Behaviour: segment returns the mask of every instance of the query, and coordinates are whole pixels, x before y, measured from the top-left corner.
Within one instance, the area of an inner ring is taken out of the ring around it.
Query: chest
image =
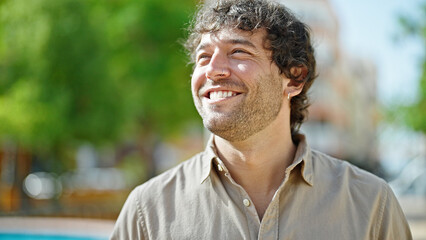
[[[371,234],[370,216],[364,215],[358,210],[356,205],[352,205],[332,198],[325,198],[319,201],[307,197],[303,199],[289,195],[274,199],[268,207],[260,223],[254,205],[245,206],[243,198],[240,202],[230,198],[223,198],[214,191],[198,197],[187,196],[186,201],[178,201],[176,205],[165,211],[157,212],[155,216],[147,216],[146,228],[151,239],[254,239],[283,239],[287,240],[302,239],[352,239],[356,240],[369,239]]]

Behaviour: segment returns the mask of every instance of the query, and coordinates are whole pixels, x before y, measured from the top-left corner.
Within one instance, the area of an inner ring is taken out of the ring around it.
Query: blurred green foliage
[[[88,141],[97,144],[118,141],[126,137],[142,135],[153,132],[163,135],[174,133],[183,124],[196,116],[190,93],[190,68],[186,64],[186,55],[177,40],[184,38],[186,24],[195,8],[195,2],[191,0],[170,1],[166,0],[107,0],[103,1],[85,0],[1,0],[0,4],[0,138],[11,140],[35,153],[40,152],[54,153],[64,148],[74,147],[81,142]]]
[[[426,134],[426,3],[423,3],[423,5],[419,7],[420,14],[420,19],[414,19],[409,16],[402,16],[399,20],[403,30],[404,36],[413,36],[417,38],[420,38],[423,43],[423,47],[422,66],[418,89],[418,97],[415,103],[409,106],[397,109],[405,113],[403,114],[405,123],[411,127],[415,130],[422,132]]]

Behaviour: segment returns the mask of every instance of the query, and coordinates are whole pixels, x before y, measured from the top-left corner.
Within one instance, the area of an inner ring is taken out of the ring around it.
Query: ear
[[[290,70],[290,74],[296,78],[294,79],[290,79],[285,87],[284,93],[289,101],[291,98],[300,94],[303,89],[305,83],[304,79],[306,78],[308,71],[306,66],[302,65],[297,67],[292,67]]]

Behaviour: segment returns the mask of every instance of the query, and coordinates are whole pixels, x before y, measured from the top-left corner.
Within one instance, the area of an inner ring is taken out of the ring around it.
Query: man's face
[[[271,51],[264,48],[265,30],[257,30],[252,33],[234,29],[225,29],[215,33],[207,33],[202,35],[201,41],[196,51],[195,68],[192,77],[192,92],[195,105],[203,120],[205,127],[215,134],[230,141],[240,141],[244,140],[268,126],[276,117],[280,111],[283,100],[283,75],[280,75],[278,67],[271,60]]]

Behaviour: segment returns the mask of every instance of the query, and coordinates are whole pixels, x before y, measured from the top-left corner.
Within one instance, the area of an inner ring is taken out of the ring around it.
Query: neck
[[[215,142],[218,154],[229,170],[234,179],[244,187],[245,183],[256,182],[258,187],[262,189],[276,190],[281,183],[284,177],[284,171],[292,162],[295,154],[296,148],[292,141],[290,131],[277,132],[277,130],[272,134],[259,133],[246,140],[239,142],[231,142],[217,136],[215,136]]]
[[[292,163],[296,151],[296,147],[293,143],[291,137],[290,128],[283,128],[283,122],[278,120],[271,123],[267,128],[243,141],[237,142],[230,142],[218,136],[214,139],[219,156],[230,172],[233,179],[244,188],[249,195],[257,209],[258,214],[261,219],[274,194],[281,184],[285,176],[285,169]]]

